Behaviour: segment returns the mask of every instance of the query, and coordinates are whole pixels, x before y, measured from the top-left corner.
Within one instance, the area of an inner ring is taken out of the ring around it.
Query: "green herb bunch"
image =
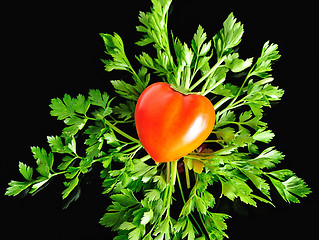
[[[257,207],[257,201],[273,205],[270,193],[271,188],[276,189],[281,197],[287,202],[299,203],[299,198],[304,197],[311,192],[303,180],[287,169],[276,170],[275,166],[283,160],[284,155],[272,146],[262,147],[271,142],[274,134],[262,120],[264,107],[270,107],[272,102],[279,101],[285,91],[272,84],[274,80],[271,74],[273,62],[280,58],[277,45],[269,42],[263,45],[258,58],[239,59],[238,47],[244,33],[243,26],[231,13],[223,23],[223,27],[210,41],[200,24],[190,44],[183,43],[167,29],[169,8],[172,0],[152,0],[153,5],[150,12],[140,12],[139,19],[141,25],[137,27],[137,31],[142,33],[142,37],[136,44],[140,46],[152,45],[156,51],[148,53],[144,52],[135,57],[142,67],[134,69],[125,53],[123,41],[118,34],[101,34],[109,58],[103,61],[106,71],[121,70],[129,72],[132,77],[129,81],[120,80],[110,80],[122,103],[115,105],[107,93],[99,90],[89,90],[88,96],[79,95],[75,97],[65,94],[63,99],[57,98],[50,100],[51,115],[64,122],[65,126],[60,136],[48,136],[47,140],[50,148],[30,147],[37,166],[35,170],[23,163],[19,162],[19,170],[23,177],[23,181],[11,181],[5,195],[14,196],[26,191],[33,195],[40,190],[55,176],[61,175],[65,177],[65,189],[62,193],[62,198],[71,202],[79,197],[79,179],[97,165],[103,166],[100,176],[103,182],[103,194],[107,194],[112,201],[99,223],[118,232],[117,240],[124,239],[134,240],[141,239],[222,239],[227,236],[226,232],[227,226],[225,221],[231,216],[214,211],[216,204],[216,198],[225,197],[233,201],[238,198],[244,203]],[[128,134],[134,132],[134,113],[136,102],[144,89],[151,83],[157,81],[168,82],[174,89],[185,94],[194,93],[204,95],[212,101],[216,112],[216,124],[210,136],[201,147],[178,161],[156,164],[144,150],[136,135]],[[220,195],[214,195],[207,188],[212,185],[219,185],[221,190]],[[185,172],[186,181],[182,181],[177,165]],[[180,212],[174,215],[171,210],[171,206],[179,206]],[[188,189],[189,195],[184,193]]]

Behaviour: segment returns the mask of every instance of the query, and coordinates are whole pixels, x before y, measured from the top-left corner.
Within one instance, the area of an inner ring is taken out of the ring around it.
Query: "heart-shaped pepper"
[[[172,89],[169,84],[160,82],[151,85],[143,91],[138,100],[135,111],[135,120],[137,132],[140,140],[145,149],[156,162],[168,162],[177,160],[191,152],[201,145],[207,138],[213,129],[215,122],[215,112],[212,104],[205,96],[194,94],[185,95]]]

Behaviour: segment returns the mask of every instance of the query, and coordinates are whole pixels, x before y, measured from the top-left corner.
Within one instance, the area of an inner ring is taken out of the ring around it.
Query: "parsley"
[[[273,169],[284,159],[284,155],[273,146],[262,147],[266,144],[270,144],[275,135],[262,120],[264,108],[281,99],[285,91],[272,84],[274,80],[271,73],[274,62],[279,59],[278,45],[268,42],[263,45],[259,57],[255,58],[240,59],[238,50],[244,31],[243,25],[231,13],[223,23],[223,28],[210,40],[202,26],[198,26],[190,45],[183,43],[167,29],[169,9],[172,0],[152,0],[153,5],[150,12],[140,12],[139,17],[140,25],[135,29],[143,35],[136,44],[142,47],[151,44],[156,49],[154,53],[141,52],[135,59],[142,65],[136,71],[126,55],[123,41],[117,33],[109,34],[101,34],[109,59],[102,60],[106,71],[119,70],[130,72],[132,78],[128,81],[120,79],[111,81],[115,91],[122,100],[118,105],[114,104],[107,93],[91,89],[86,97],[80,94],[74,97],[67,94],[62,98],[51,99],[51,115],[66,123],[60,136],[47,136],[49,148],[30,147],[36,163],[35,169],[20,162],[18,167],[23,179],[19,181],[11,180],[5,194],[9,196],[15,196],[25,191],[34,194],[41,190],[54,176],[63,175],[65,179],[62,198],[67,200],[66,206],[79,198],[81,178],[98,164],[104,167],[101,173],[103,192],[113,200],[100,220],[101,224],[119,233],[117,239],[190,239],[222,239],[227,236],[226,220],[231,216],[216,212],[216,197],[226,197],[232,201],[236,199],[255,207],[261,202],[274,205],[270,195],[271,188],[276,189],[280,196],[287,202],[299,203],[301,198],[312,192],[304,181],[288,169]],[[138,139],[123,130],[134,129],[134,108],[139,95],[149,84],[156,77],[184,94],[195,93],[204,95],[211,99],[216,111],[216,124],[210,136],[201,147],[178,161],[168,163],[154,164],[149,155],[142,151],[142,145]],[[177,171],[177,165],[183,163],[187,186],[182,186],[181,175]],[[221,185],[221,196],[213,195],[209,190],[209,186],[217,184]],[[170,209],[175,206],[181,206],[179,216],[173,216]],[[177,201],[176,194],[180,194],[183,203]],[[190,194],[183,193],[187,187]]]

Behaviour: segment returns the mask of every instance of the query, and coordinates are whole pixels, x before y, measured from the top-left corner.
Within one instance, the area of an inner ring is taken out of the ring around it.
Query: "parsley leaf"
[[[283,199],[289,203],[291,202],[298,203],[300,202],[297,196],[302,197],[306,197],[307,194],[311,193],[310,189],[308,187],[303,180],[295,175],[292,171],[285,169],[281,170],[279,170],[271,172],[270,171],[267,175]]]
[[[91,89],[89,92],[89,98],[91,102],[92,105],[95,105],[101,107],[105,109],[109,100],[109,97],[107,93],[105,91],[103,94],[98,90]]]
[[[20,193],[28,188],[32,183],[28,182],[21,182],[19,181],[11,180],[8,185],[10,186],[6,189],[6,191],[5,195],[10,196],[16,196]]]
[[[112,60],[102,60],[102,61],[105,65],[105,70],[107,71],[111,71],[114,69],[119,70],[123,70],[132,71],[132,68],[125,54],[123,41],[122,40],[120,36],[116,33],[115,32],[113,36],[109,34],[100,34],[104,42],[106,49],[107,54],[108,54],[114,59]]]
[[[238,53],[235,53],[228,55],[226,59],[225,58],[225,63],[226,67],[228,67],[232,72],[237,73],[242,71],[246,69],[252,65],[253,59],[254,58],[249,58],[245,60],[240,59],[237,57],[239,57]]]
[[[57,120],[62,120],[64,119],[72,116],[75,115],[74,108],[73,110],[74,101],[72,101],[70,95],[66,94],[65,93],[63,100],[59,99],[60,98],[52,99],[51,102],[50,106],[52,109],[50,113],[53,116],[55,116],[59,119]]]
[[[112,229],[115,230],[119,229],[120,227],[123,229],[124,226],[121,227],[123,223],[133,219],[133,217],[132,213],[136,210],[138,209],[139,202],[136,199],[133,194],[130,190],[125,190],[123,189],[121,193],[122,194],[116,194],[111,196],[112,201],[113,199],[113,204],[108,207],[109,212],[105,213],[103,217],[101,218],[100,223],[105,226],[110,227],[112,226]]]
[[[19,171],[23,176],[26,180],[31,181],[32,179],[33,169],[30,167],[21,162],[19,162]]]
[[[214,44],[217,54],[218,59],[219,59],[223,56],[228,54],[232,52],[232,48],[233,48],[238,45],[241,41],[242,36],[244,31],[243,26],[240,22],[236,22],[236,17],[235,19],[233,13],[231,13],[228,17],[223,24],[224,28],[217,33],[213,38]]]
[[[116,80],[110,81],[116,90],[117,93],[123,97],[128,99],[137,101],[138,97],[141,93],[147,86],[151,77],[147,73],[147,69],[143,67],[136,73],[125,54],[123,42],[121,38],[118,34],[114,33],[114,36],[107,34],[101,34],[105,44],[106,49],[106,53],[112,57],[112,60],[101,60],[105,65],[106,71],[111,71],[115,69],[118,70],[125,70],[131,73],[133,78],[135,82],[135,85],[129,84],[122,80]]]

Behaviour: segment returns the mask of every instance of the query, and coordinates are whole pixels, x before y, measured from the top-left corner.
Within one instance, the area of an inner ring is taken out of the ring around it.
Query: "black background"
[[[63,125],[49,115],[50,100],[68,93],[74,96],[80,93],[86,95],[89,89],[98,89],[112,93],[109,80],[123,78],[122,72],[110,73],[105,72],[99,58],[105,58],[104,46],[99,34],[117,32],[123,39],[128,57],[136,64],[134,57],[142,50],[134,44],[140,37],[135,28],[139,11],[149,11],[150,1],[126,1],[120,0],[95,3],[79,2],[75,4],[56,3],[34,4],[26,3],[12,4],[2,9],[6,16],[2,23],[2,72],[1,117],[2,121],[1,142],[1,214],[3,221],[1,225],[2,232],[17,237],[29,235],[34,239],[42,239],[48,237],[70,238],[85,237],[92,239],[105,239],[112,236],[112,232],[98,224],[110,200],[101,194],[102,190],[98,167],[91,172],[87,184],[83,184],[81,198],[66,210],[62,210],[64,202],[60,198],[64,188],[62,178],[56,178],[49,186],[33,197],[15,198],[3,196],[10,179],[22,180],[18,173],[18,161],[31,165],[34,161],[29,146],[47,147],[46,136],[59,135]],[[285,90],[285,94],[279,105],[265,111],[267,121],[277,137],[270,143],[287,156],[279,168],[289,168],[295,172],[309,184],[313,191],[309,197],[301,200],[301,204],[287,204],[275,197],[276,209],[259,203],[261,209],[245,208],[241,205],[235,205],[229,213],[234,217],[228,223],[230,239],[262,239],[266,238],[279,239],[311,239],[315,235],[318,195],[318,93],[318,60],[317,56],[318,22],[314,13],[315,6],[305,1],[285,5],[267,2],[249,4],[228,2],[216,4],[206,0],[175,1],[169,23],[171,29],[181,40],[189,43],[198,25],[202,25],[210,38],[222,27],[222,23],[231,11],[244,25],[245,31],[239,53],[242,58],[257,57],[264,42],[268,40],[278,44],[282,57],[274,67],[275,83]]]

